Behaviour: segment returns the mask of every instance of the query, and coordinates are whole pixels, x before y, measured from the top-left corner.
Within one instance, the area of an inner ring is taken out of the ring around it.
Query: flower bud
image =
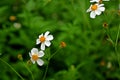
[[[106,64],[104,60],[103,59],[100,63],[100,66],[105,66]]]
[[[19,60],[23,60],[23,58],[21,54],[17,54],[19,55],[17,56]]]
[[[66,43],[62,41],[60,44],[60,47],[64,48],[65,46],[66,48]]]
[[[16,21],[16,16],[11,16],[10,15],[9,20],[13,22],[14,21]]]
[[[104,21],[103,26],[104,28],[108,28],[108,24],[105,22]]]
[[[31,65],[32,64],[31,60],[28,60],[27,63],[27,65]]]

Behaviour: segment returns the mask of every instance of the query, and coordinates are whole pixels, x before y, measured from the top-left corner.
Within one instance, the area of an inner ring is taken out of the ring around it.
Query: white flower
[[[107,63],[107,68],[111,68],[112,67],[112,63],[110,62]]]
[[[90,0],[90,2],[98,2],[96,3],[104,1],[110,1],[108,0]]]
[[[36,40],[36,44],[40,44],[41,42],[41,50],[45,50],[45,46],[49,47],[51,44],[51,42],[49,41],[53,40],[53,35],[49,35],[50,32],[48,30],[43,36],[43,32],[40,36],[39,34],[39,38]]]
[[[91,18],[95,18],[97,16],[95,15],[100,15],[104,10],[105,12],[105,8],[104,6],[103,8],[104,4],[96,4],[98,3],[91,5],[87,11],[87,12],[91,12],[90,15]]]
[[[13,25],[16,29],[20,29],[21,28],[21,24],[19,23],[14,23]]]
[[[38,51],[38,49],[37,48],[33,48],[31,51],[31,53],[29,53],[29,55],[31,59],[30,59],[34,65],[36,61],[38,65],[41,66],[45,63],[44,62],[42,59],[39,59],[44,56],[44,52],[42,51]]]

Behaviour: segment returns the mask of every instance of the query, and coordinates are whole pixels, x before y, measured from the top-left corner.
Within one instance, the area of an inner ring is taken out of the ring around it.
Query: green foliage
[[[48,71],[46,76],[46,80],[120,80],[120,64],[119,66],[120,60],[120,34],[118,34],[119,30],[120,23],[120,13],[118,8],[120,4],[118,0],[104,1],[105,6],[106,10],[101,15],[96,17],[94,20],[89,17],[90,14],[85,11],[90,7],[90,2],[85,0],[2,0],[0,3],[0,57],[7,62],[26,80],[32,80],[31,74],[27,70],[24,65],[17,57],[18,54],[22,54],[25,65],[30,58],[29,55],[30,50],[34,47],[39,48],[40,45],[36,45],[36,40],[40,34],[45,32],[49,30],[54,37],[54,41],[53,39],[52,44],[45,52],[45,56],[43,58],[46,64],[41,67],[36,65],[30,64],[32,65],[27,65],[30,69],[34,76],[35,80],[41,80],[43,77],[48,62],[47,59],[50,56],[49,51],[52,55],[59,47],[61,42],[64,41],[67,46],[63,48],[51,59],[48,67]],[[0,62],[0,80],[21,80],[9,67],[2,62]],[[16,28],[15,23],[21,24],[21,28]],[[9,16],[14,16],[17,18],[12,21]],[[108,24],[108,28],[103,27],[104,22]],[[118,35],[117,46],[115,47],[116,40]],[[116,53],[115,48],[118,48]]]

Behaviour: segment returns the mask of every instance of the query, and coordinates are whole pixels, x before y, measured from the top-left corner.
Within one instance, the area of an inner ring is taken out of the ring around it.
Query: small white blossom
[[[44,56],[44,52],[42,51],[38,51],[38,49],[37,48],[33,48],[29,54],[29,55],[31,59],[30,59],[33,64],[35,64],[36,61],[38,65],[41,66],[45,63],[44,62],[42,59],[39,59]]]
[[[91,18],[95,18],[97,16],[95,15],[100,15],[104,10],[105,12],[105,9],[104,4],[100,4],[96,3],[96,4],[91,5],[87,11],[87,12],[91,12],[90,15]]]
[[[21,28],[21,24],[19,23],[14,23],[13,25],[16,29],[20,29]]]
[[[112,67],[112,63],[110,62],[107,63],[107,68],[111,68]]]
[[[41,47],[40,45],[41,50],[45,50],[45,46],[49,47],[51,44],[51,42],[49,41],[53,40],[53,35],[49,35],[50,32],[48,30],[43,36],[43,32],[40,36],[39,34],[39,38],[36,40],[36,44],[40,44],[41,42]]]
[[[103,1],[110,1],[108,0],[90,0],[90,2],[98,2],[96,3]]]

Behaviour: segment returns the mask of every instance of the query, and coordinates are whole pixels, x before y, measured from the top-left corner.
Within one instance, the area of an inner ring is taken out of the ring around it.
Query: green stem
[[[43,79],[44,80],[45,80],[47,74],[49,63],[50,59],[48,59],[48,63],[44,74]]]
[[[88,61],[87,61],[80,63],[76,68],[77,70],[88,63]]]
[[[117,45],[119,36],[120,26],[119,26],[117,35],[115,45],[115,50],[117,53]]]
[[[120,68],[120,64],[119,61],[120,61],[118,52],[116,51],[118,51],[117,48],[118,41],[120,30],[120,24],[118,30],[118,31],[115,44],[115,51],[117,55],[118,63]]]
[[[24,79],[14,68],[2,59],[0,57],[0,60],[11,68],[22,80],[24,80]]]
[[[61,48],[58,48],[56,52],[51,55],[48,59],[48,63],[43,77],[43,80],[45,80],[47,73],[50,60]]]
[[[62,48],[58,48],[56,52],[51,55],[49,59],[51,59],[55,54],[56,56],[56,53]]]
[[[107,33],[108,39],[107,40],[111,42],[114,47],[114,43],[111,37],[109,29],[105,29],[106,33]]]
[[[24,65],[28,71],[31,75],[32,76],[32,80],[34,80],[34,77],[31,71],[23,61],[22,61]]]

